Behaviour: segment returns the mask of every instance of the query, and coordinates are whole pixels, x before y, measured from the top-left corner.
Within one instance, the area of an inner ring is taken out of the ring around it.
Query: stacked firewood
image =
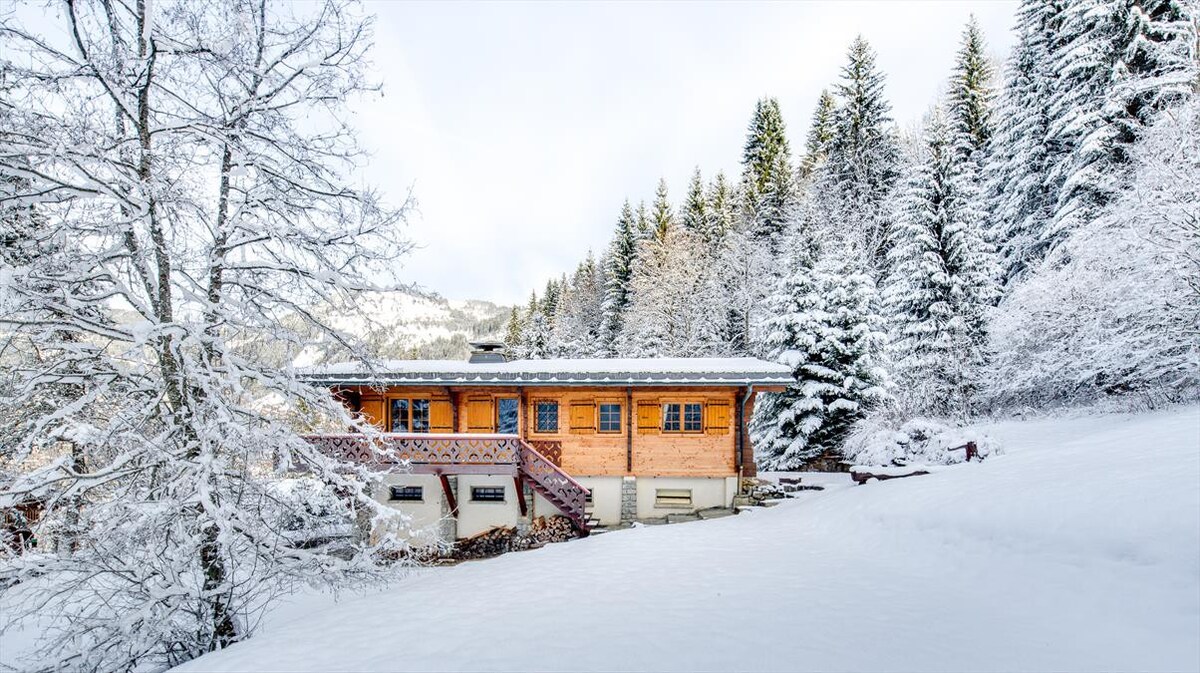
[[[569,520],[561,515],[551,517],[537,517],[531,524],[528,531],[524,534],[519,533],[515,527],[497,527],[458,541],[450,553],[451,557],[458,560],[481,559],[495,556],[512,551],[517,551],[539,547],[549,543],[566,541],[577,537]]]

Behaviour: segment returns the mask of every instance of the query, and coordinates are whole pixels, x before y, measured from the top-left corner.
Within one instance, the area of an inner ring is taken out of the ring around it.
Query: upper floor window
[[[428,433],[430,429],[430,400],[426,398],[391,398],[390,403],[390,419],[389,428],[391,432],[404,433]]]
[[[554,433],[559,431],[559,406],[557,401],[537,401],[535,404],[535,431],[541,433]]]
[[[599,417],[598,422],[598,428],[599,432],[608,432],[617,433],[621,432],[621,405],[616,403],[600,403],[598,410]]]
[[[663,403],[662,428],[663,432],[701,432],[703,428],[703,405],[699,403]]]

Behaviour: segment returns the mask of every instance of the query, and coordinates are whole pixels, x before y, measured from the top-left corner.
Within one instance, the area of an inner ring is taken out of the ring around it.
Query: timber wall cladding
[[[387,397],[431,398],[431,431],[490,432],[495,431],[495,399],[507,397],[521,397],[520,434],[528,439],[561,442],[562,450],[561,467],[570,474],[580,476],[683,476],[712,477],[736,475],[736,433],[733,427],[735,396],[733,388],[642,388],[633,391],[632,473],[626,470],[630,413],[624,388],[528,388],[521,392],[514,388],[420,388],[390,387],[385,394],[362,387],[361,413],[381,427],[387,427]],[[663,432],[660,427],[663,403],[699,403],[703,405],[702,430],[698,432]],[[536,404],[540,401],[558,402],[558,430],[554,432],[535,432]],[[599,432],[598,411],[601,404],[620,404],[621,432]],[[457,428],[451,423],[457,406]]]

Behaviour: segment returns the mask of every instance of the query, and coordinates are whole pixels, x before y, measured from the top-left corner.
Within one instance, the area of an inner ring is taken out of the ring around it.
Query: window
[[[662,431],[667,432],[701,432],[703,428],[703,405],[699,403],[664,403],[663,407],[662,420]]]
[[[498,487],[472,487],[471,492],[471,500],[474,502],[505,502],[505,487],[500,486]]]
[[[599,405],[599,424],[598,428],[599,432],[608,432],[617,433],[621,432],[621,405],[614,403],[603,403]]]
[[[430,399],[391,398],[390,403],[390,421],[389,428],[391,432],[404,433],[430,433]]]
[[[538,401],[535,406],[536,423],[535,428],[536,432],[543,433],[553,433],[558,432],[559,426],[559,406],[557,401]]]
[[[496,432],[502,434],[518,434],[518,400],[515,398],[501,398],[497,400],[497,419]]]
[[[690,508],[692,505],[692,491],[688,489],[656,489],[656,494],[655,507],[666,508],[678,507],[683,508]]]
[[[390,486],[390,500],[394,501],[413,502],[423,502],[423,487],[419,486]]]

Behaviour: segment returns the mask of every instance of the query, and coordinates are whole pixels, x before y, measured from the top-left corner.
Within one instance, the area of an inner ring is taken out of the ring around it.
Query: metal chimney
[[[472,348],[468,361],[471,363],[499,363],[506,362],[507,358],[504,352],[505,344],[497,341],[477,341],[468,343]]]

